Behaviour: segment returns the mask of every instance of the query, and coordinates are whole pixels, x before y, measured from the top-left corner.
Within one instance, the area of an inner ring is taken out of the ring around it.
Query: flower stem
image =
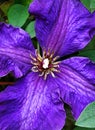
[[[13,82],[0,82],[0,85],[13,85],[15,83]]]

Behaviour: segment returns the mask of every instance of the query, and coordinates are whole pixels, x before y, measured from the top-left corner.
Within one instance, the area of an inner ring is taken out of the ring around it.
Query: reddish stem
[[[0,82],[0,85],[13,85],[15,83],[13,82]]]

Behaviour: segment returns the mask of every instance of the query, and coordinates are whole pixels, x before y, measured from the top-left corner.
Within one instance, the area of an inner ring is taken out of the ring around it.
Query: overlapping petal
[[[95,73],[95,63],[90,60],[89,58],[81,57],[73,57],[71,58],[66,60],[65,59],[63,63],[68,65],[69,67],[74,68],[77,72],[85,77],[90,83],[95,84],[95,75],[94,77]]]
[[[33,54],[34,53],[34,49],[30,38],[28,34],[26,32],[19,28],[12,27],[12,26],[7,24],[7,25],[3,23],[0,23],[0,76],[4,76],[10,72],[10,71],[14,71],[14,73],[16,77],[20,77],[24,74],[30,69],[31,65],[30,60],[31,62],[30,54]]]
[[[16,84],[12,86],[8,86],[5,90],[0,93],[0,129],[5,130],[3,129],[14,130],[20,130],[18,129],[25,130],[61,130],[65,122],[65,114],[64,110],[63,105],[60,99],[60,91],[57,85],[52,84],[51,79],[49,79],[46,81],[41,77],[40,77],[35,73],[31,73],[26,76],[26,77],[19,80]]]
[[[39,0],[33,0],[35,1],[30,4],[29,11],[30,13],[36,16],[36,29],[37,37],[39,41],[42,48],[48,49],[54,52],[55,52],[56,55],[60,55],[61,56],[69,54],[79,50],[85,47],[91,39],[93,36],[95,32],[94,29],[95,29],[95,25],[92,24],[93,18],[95,15],[95,14],[90,14],[90,12],[84,7],[80,1],[80,0]]]
[[[63,101],[69,105],[71,105],[70,106],[72,110],[73,116],[74,114],[75,119],[77,119],[82,111],[86,106],[87,105],[93,101],[95,101],[95,69],[95,63],[91,63],[91,61],[89,59],[80,57],[74,57],[76,58],[71,58],[64,61],[60,64],[60,73],[58,74],[56,79],[54,79],[56,84],[58,84],[62,90],[61,93]]]

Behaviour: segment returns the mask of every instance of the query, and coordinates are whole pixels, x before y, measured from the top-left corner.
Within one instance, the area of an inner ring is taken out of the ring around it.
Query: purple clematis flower
[[[85,47],[91,39],[95,33],[95,26],[93,22],[95,15],[94,13],[92,14],[83,6],[79,0],[35,0],[31,5],[30,3],[29,12],[36,16],[36,34],[39,42],[42,49],[42,54],[35,50],[29,36],[26,32],[19,28],[14,27],[0,22],[0,78],[6,75],[11,72],[12,72],[16,78],[19,78],[17,82],[12,86],[8,86],[5,90],[0,93],[0,129],[3,130],[61,130],[65,123],[66,114],[64,109],[63,102],[67,103],[71,108],[72,114],[76,120],[86,105],[95,100],[95,63],[92,63],[88,58],[80,57],[74,57],[63,60],[59,60],[64,56],[75,52]]]

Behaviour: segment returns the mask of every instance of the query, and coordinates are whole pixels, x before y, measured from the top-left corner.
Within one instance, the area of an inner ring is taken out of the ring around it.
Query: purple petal
[[[29,36],[26,32],[19,28],[12,27],[11,25],[3,24],[5,23],[0,23],[0,76],[4,76],[10,72],[10,71],[14,71],[12,72],[14,73],[16,77],[20,77],[24,75],[22,74],[26,74],[26,73],[31,67],[31,63],[30,63],[31,61],[30,54],[34,53],[34,48],[32,44],[31,40]]]
[[[65,59],[63,63],[69,65],[70,67],[75,69],[75,70],[86,78],[87,78],[87,79],[90,83],[95,84],[95,63],[93,62],[92,64],[92,61],[87,58],[83,57],[73,57],[71,58],[66,60]]]
[[[17,130],[19,129],[24,130],[61,130],[65,122],[65,112],[63,106],[63,104],[60,98],[60,92],[56,85],[55,87],[49,78],[47,81],[40,77],[35,73],[30,73],[24,78],[19,80],[14,86],[10,86],[0,93],[0,129]]]
[[[59,77],[55,79],[55,83],[59,85],[62,90],[62,98],[65,103],[69,104],[72,110],[73,116],[74,114],[75,119],[77,119],[82,111],[86,106],[87,105],[93,101],[95,101],[95,63],[91,63],[91,61],[89,59],[80,57],[74,57],[76,58],[71,58],[62,62],[60,65],[60,72],[57,76]]]
[[[44,48],[52,51],[55,52],[56,55],[60,55],[61,56],[69,54],[77,51],[85,47],[89,41],[90,41],[93,36],[95,32],[95,25],[91,25],[93,24],[92,20],[93,21],[94,14],[92,14],[84,7],[80,1],[81,0],[33,0],[35,1],[30,4],[29,11],[30,13],[36,16],[36,29],[37,37],[42,48],[44,49]]]

